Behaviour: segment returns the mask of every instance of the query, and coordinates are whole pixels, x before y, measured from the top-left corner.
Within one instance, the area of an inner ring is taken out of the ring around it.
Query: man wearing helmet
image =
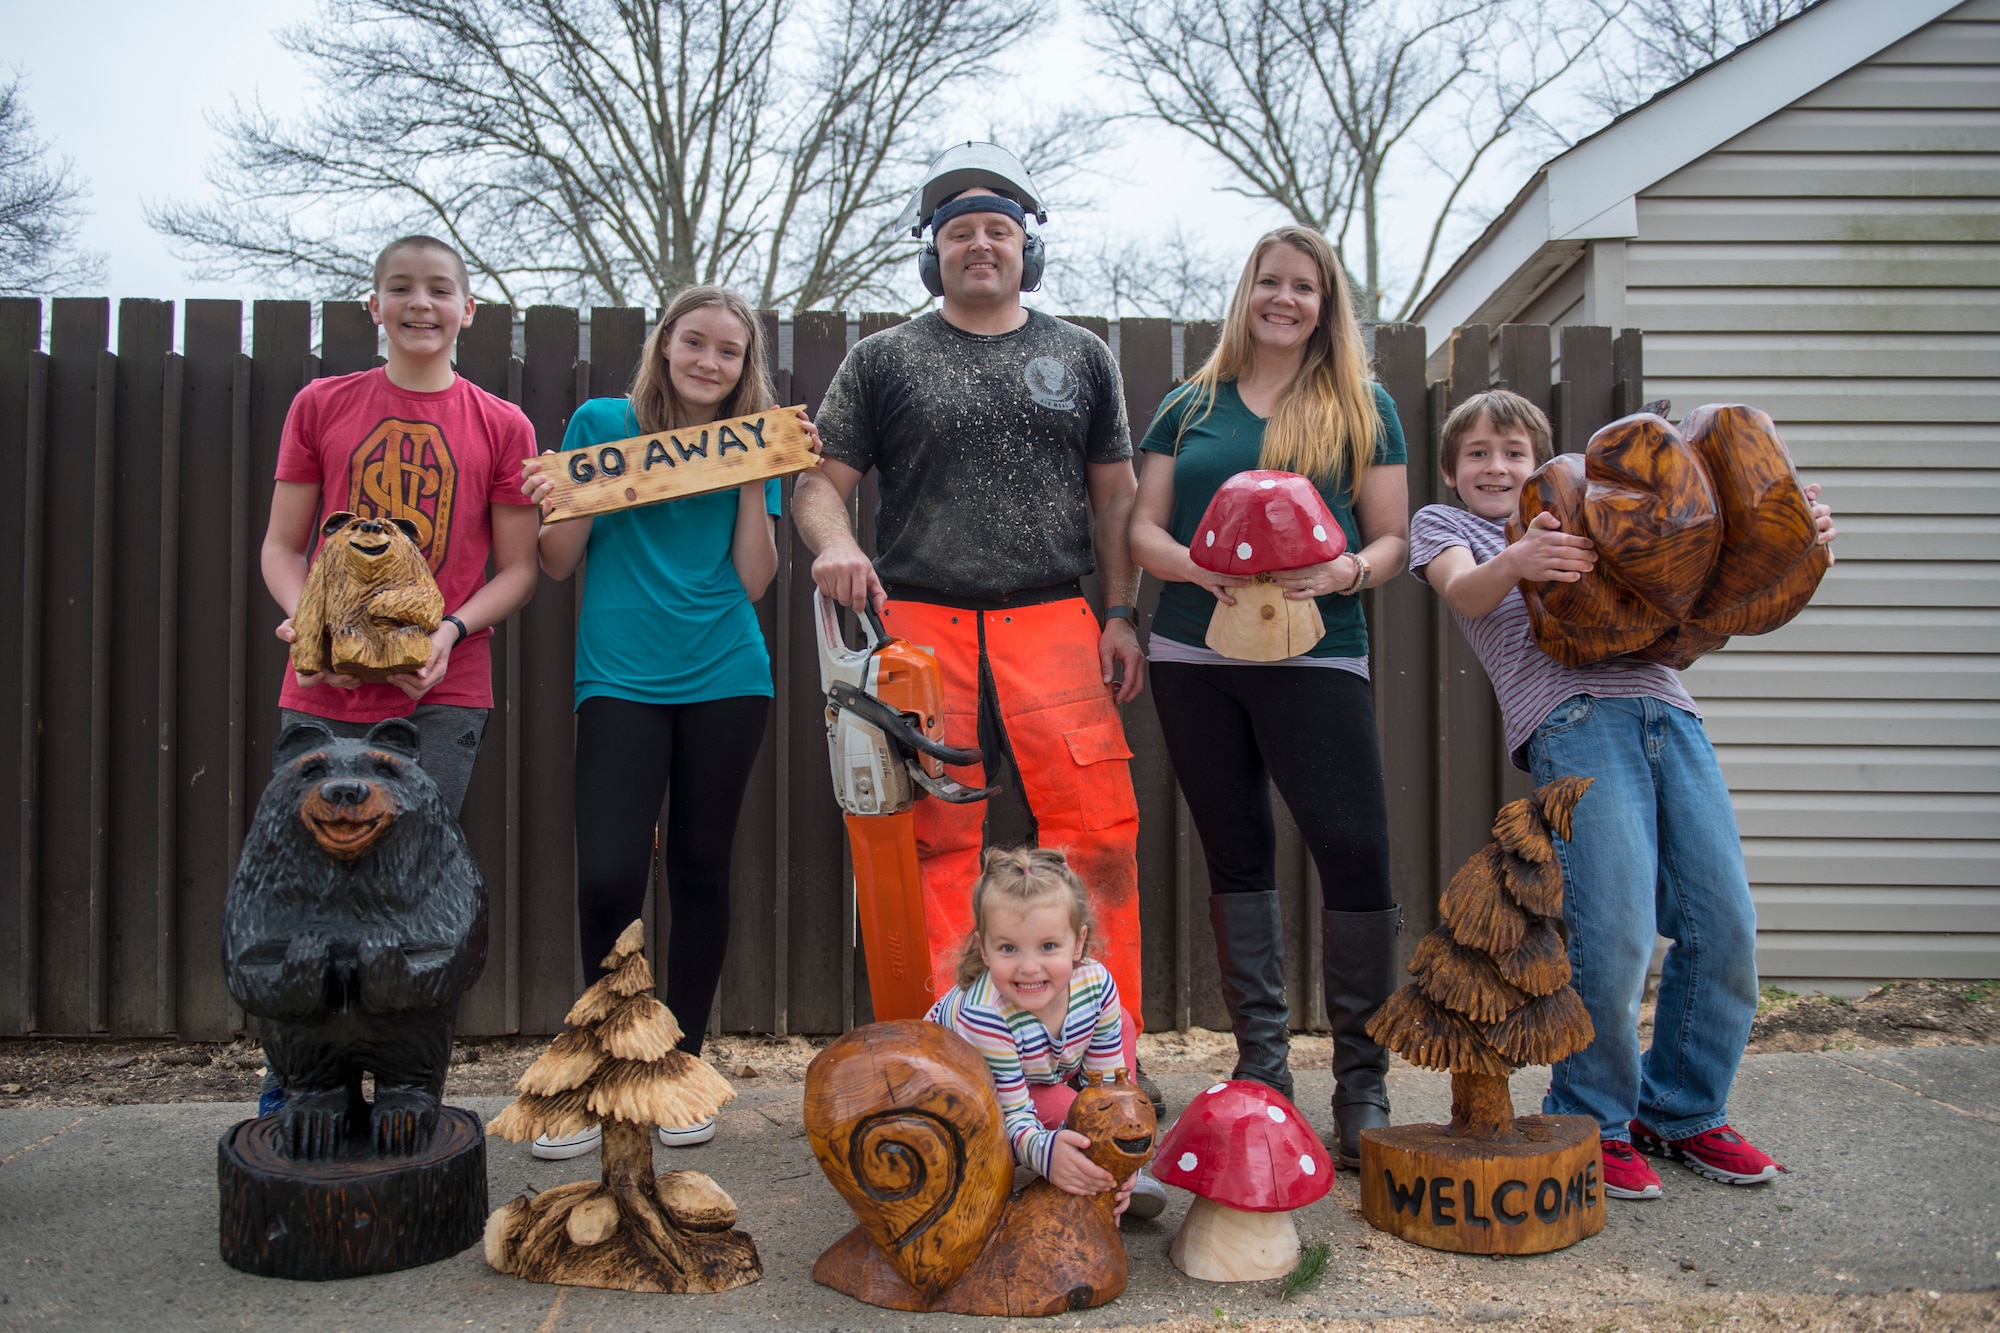
[[[1131,619],[1138,583],[1125,532],[1136,489],[1121,381],[1105,343],[1084,330],[1023,306],[1019,294],[1040,285],[1041,241],[1025,228],[1028,213],[1045,222],[1038,192],[1017,159],[992,145],[966,144],[939,157],[904,218],[933,232],[919,271],[943,308],[865,339],[848,352],[816,416],[825,446],[819,470],[802,475],[793,501],[796,527],[817,556],[812,573],[822,593],[856,610],[875,604],[890,632],[935,652],[945,687],[945,742],[1012,758],[1042,846],[1063,848],[1092,895],[1104,957],[1128,1012],[1142,1013],[1136,859],[1137,812],[1119,709],[1143,688],[1143,659]],[[914,808],[935,990],[946,989],[971,926],[970,887],[979,874],[985,805],[923,800]],[[879,472],[878,559],[872,563],[852,534],[846,503],[871,466]],[[1108,606],[1101,628],[1076,582],[1095,568]],[[978,766],[952,774],[975,788],[985,781]]]

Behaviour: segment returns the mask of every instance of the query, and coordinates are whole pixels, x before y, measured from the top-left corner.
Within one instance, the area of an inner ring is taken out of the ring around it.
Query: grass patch
[[[1283,1278],[1280,1298],[1286,1302],[1315,1285],[1323,1276],[1328,1266],[1330,1255],[1330,1243],[1322,1238],[1303,1247],[1298,1265]]]

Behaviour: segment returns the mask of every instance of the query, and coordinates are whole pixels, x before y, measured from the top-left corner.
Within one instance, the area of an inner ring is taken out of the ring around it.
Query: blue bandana
[[[1025,230],[1026,214],[1019,204],[1009,199],[993,194],[960,194],[938,206],[929,220],[934,237],[945,224],[961,215],[977,212],[991,212],[1008,216]]]

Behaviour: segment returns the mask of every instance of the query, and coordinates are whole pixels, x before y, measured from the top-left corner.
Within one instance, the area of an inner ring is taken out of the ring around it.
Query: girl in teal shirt
[[[576,643],[576,746],[574,784],[580,939],[586,984],[596,980],[618,934],[640,915],[663,801],[670,794],[662,836],[671,923],[665,953],[664,1000],[684,1030],[680,1049],[699,1055],[728,943],[731,850],[742,799],[767,723],[773,690],[769,656],[754,606],[776,574],[780,484],[774,480],[602,516],[543,525],[538,542],[542,570],[560,581],[587,565]],[[697,286],[678,294],[648,338],[628,398],[591,399],[574,412],[563,443],[564,451],[745,415],[773,402],[760,322],[741,297],[721,287]],[[597,1147],[601,1128],[536,1141],[535,1156],[566,1159]],[[555,485],[546,454],[525,465],[523,490],[540,504]],[[687,1146],[713,1138],[713,1118],[696,1125],[659,1128],[666,1146]]]

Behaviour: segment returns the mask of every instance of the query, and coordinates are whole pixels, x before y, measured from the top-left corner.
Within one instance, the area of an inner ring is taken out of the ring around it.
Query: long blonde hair
[[[1333,247],[1319,231],[1299,226],[1283,226],[1261,236],[1239,276],[1216,349],[1192,376],[1181,400],[1180,435],[1209,415],[1221,381],[1238,379],[1254,365],[1255,349],[1249,326],[1249,309],[1262,257],[1277,244],[1289,244],[1314,261],[1321,296],[1319,318],[1306,343],[1298,372],[1275,406],[1264,432],[1258,467],[1300,473],[1323,485],[1345,479],[1354,490],[1374,460],[1381,423],[1350,289]]]
[[[669,302],[660,320],[647,336],[629,391],[630,410],[643,434],[702,423],[688,420],[689,411],[673,388],[664,349],[676,323],[690,312],[705,307],[720,307],[737,318],[746,329],[741,376],[731,394],[718,406],[712,419],[723,420],[753,413],[775,404],[776,398],[766,364],[763,323],[745,300],[731,289],[708,284],[684,289]]]
[[[1096,921],[1083,881],[1069,865],[1064,851],[1050,848],[993,849],[985,852],[981,873],[972,890],[973,929],[964,942],[954,979],[959,986],[968,986],[988,971],[982,943],[990,908],[998,903],[1022,914],[1053,901],[1067,906],[1073,931],[1086,942],[1085,955],[1096,956],[1098,949]]]

